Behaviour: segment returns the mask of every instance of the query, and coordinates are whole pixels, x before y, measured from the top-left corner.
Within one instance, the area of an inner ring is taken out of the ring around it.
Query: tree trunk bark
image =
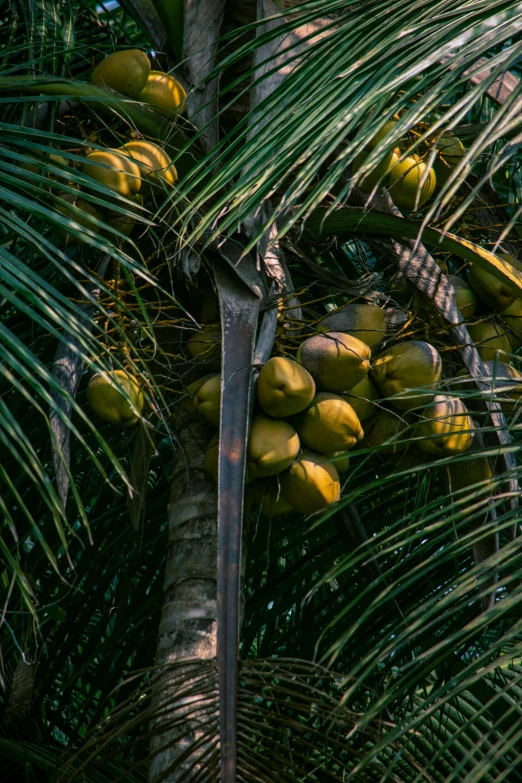
[[[195,773],[217,741],[217,724],[213,710],[206,710],[215,699],[215,688],[210,688],[206,697],[198,683],[204,671],[215,681],[216,635],[217,557],[217,490],[204,471],[203,461],[210,434],[208,427],[195,419],[187,417],[179,420],[177,430],[179,447],[175,455],[169,511],[169,538],[165,576],[165,590],[158,641],[156,663],[159,668],[178,663],[175,676],[159,671],[155,688],[154,707],[161,713],[155,720],[151,730],[158,732],[151,741],[150,783],[178,780],[190,770]],[[213,661],[212,667],[201,667],[196,663]]]

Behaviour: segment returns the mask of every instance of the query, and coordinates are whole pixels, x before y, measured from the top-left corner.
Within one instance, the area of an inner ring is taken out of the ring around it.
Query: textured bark
[[[156,734],[151,743],[151,761],[149,775],[150,782],[176,781],[193,769],[215,738],[208,730],[208,716],[203,708],[207,699],[197,696],[188,697],[183,694],[198,677],[200,671],[190,662],[216,660],[217,536],[217,491],[203,469],[204,453],[210,437],[209,428],[193,418],[179,419],[177,430],[178,446],[175,455],[169,510],[169,538],[165,578],[165,589],[159,633],[156,661],[158,668],[173,664],[186,664],[175,678],[159,675],[154,698],[156,708],[166,710],[151,726]],[[184,728],[180,731],[179,724],[170,725],[173,715],[184,718]],[[213,700],[212,692],[208,697],[209,703]],[[186,755],[189,748],[195,749]]]
[[[70,334],[66,342],[60,341],[56,349],[52,370],[53,375],[64,390],[63,395],[53,390],[51,392],[55,407],[50,408],[50,423],[54,438],[52,445],[54,466],[58,492],[62,505],[66,504],[69,486],[70,456],[70,429],[56,410],[57,407],[68,420],[71,415],[72,405],[70,398],[75,399],[80,382],[84,367],[84,362],[81,356],[82,349],[78,340]],[[81,308],[88,328],[92,328],[92,321],[96,308],[94,304],[86,303]],[[103,279],[106,272],[110,257],[105,255],[97,269],[97,274]],[[86,286],[93,300],[97,300],[101,289],[93,284]]]
[[[219,127],[217,118],[219,81],[216,77],[209,82],[204,83],[214,67],[216,51],[216,42],[219,36],[224,12],[225,0],[184,0],[184,24],[183,55],[186,73],[195,89],[190,92],[187,101],[188,112],[191,119],[202,133],[202,144],[208,152],[217,145]]]
[[[332,25],[332,20],[327,17],[300,26],[292,31],[280,35],[256,49],[253,60],[254,78],[250,93],[250,105],[251,109],[260,105],[283,81],[299,64],[300,58],[306,51],[308,47],[329,34],[328,27]],[[270,0],[257,0],[257,19],[261,20],[281,13],[282,8]],[[248,137],[250,139],[271,120],[272,112],[266,112],[251,122]],[[285,22],[283,17],[268,21],[258,27],[256,33],[258,37],[279,29]],[[288,2],[285,7],[291,7]]]

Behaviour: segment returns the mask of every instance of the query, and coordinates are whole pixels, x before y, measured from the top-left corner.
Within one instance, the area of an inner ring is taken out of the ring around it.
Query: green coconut
[[[406,158],[391,169],[390,176],[390,186],[389,191],[393,201],[398,208],[405,211],[410,211],[421,208],[434,192],[436,184],[436,175],[433,169],[417,155],[413,155]]]
[[[311,402],[315,394],[315,383],[310,373],[300,363],[285,357],[273,357],[264,364],[259,374],[256,387],[257,399],[264,412],[273,417],[287,417],[298,413],[306,408]]]
[[[369,375],[341,396],[352,406],[361,422],[366,420],[374,413],[376,408],[375,403],[380,397],[380,390]]]
[[[447,182],[452,172],[459,164],[466,153],[465,147],[458,137],[454,136],[451,132],[447,131],[441,135],[437,141],[437,149],[438,155],[433,166],[437,179],[437,183],[440,187]],[[466,176],[472,168],[468,165],[466,168]]]
[[[297,353],[297,360],[311,373],[319,390],[341,392],[352,388],[356,385],[367,375],[370,365],[371,352],[369,347],[359,339],[350,335],[338,332],[330,332],[315,335],[302,342]]]
[[[303,449],[299,457],[281,477],[281,489],[284,497],[294,510],[307,515],[321,511],[339,499],[340,495],[340,484],[338,472],[335,467],[324,455],[315,453],[307,449]]]
[[[351,449],[364,435],[362,427],[353,407],[340,396],[322,391],[315,396],[310,406],[304,411],[291,419],[303,444],[317,452],[328,454],[339,451],[345,451]]]
[[[517,297],[509,306],[499,314],[503,322],[507,328],[506,330],[508,334],[513,350],[517,350],[522,344],[522,297]]]
[[[151,70],[150,61],[145,53],[136,49],[130,49],[116,52],[106,57],[97,64],[92,75],[92,82],[112,89],[136,99],[145,86]]]
[[[287,422],[281,419],[273,419],[264,415],[257,415],[253,420],[250,430],[247,451],[247,468],[249,476],[256,478],[272,476],[280,473],[290,466],[297,456],[300,446],[299,438],[295,429]]]
[[[500,361],[509,362],[510,356],[514,351],[509,335],[506,331],[496,319],[491,318],[468,326],[469,334],[476,346],[479,354],[484,361],[494,361],[497,357]]]
[[[209,325],[203,327],[190,338],[185,346],[188,354],[191,358],[199,363],[208,364],[211,368],[219,366],[221,358],[221,329],[219,325]]]
[[[98,373],[91,377],[86,390],[87,401],[92,410],[105,422],[127,428],[136,424],[144,405],[144,398],[137,381],[132,375],[121,369],[107,372]]]
[[[499,312],[505,311],[517,298],[517,293],[508,285],[474,263],[469,272],[469,282],[471,286],[480,299],[490,308]],[[515,257],[509,254],[497,253],[498,257],[502,259],[518,271],[522,271],[522,263],[518,261]]]
[[[470,448],[473,440],[473,425],[467,409],[465,405],[460,398],[443,395],[435,395],[432,404],[425,409],[422,419],[417,429],[417,435],[422,439],[417,442],[418,447],[421,451],[431,454],[442,456],[464,453]]]
[[[220,418],[221,388],[221,376],[218,374],[212,376],[203,382],[197,389],[193,399],[194,409],[197,414],[214,425],[219,426]]]
[[[369,448],[373,448],[384,454],[394,454],[405,450],[408,446],[408,442],[406,438],[411,436],[411,422],[402,414],[380,406],[376,411],[365,423],[365,436],[362,446]]]
[[[376,359],[372,371],[372,377],[376,382],[383,396],[389,398],[391,403],[396,407],[402,410],[407,410],[424,405],[431,399],[432,395],[405,391],[408,389],[435,389],[441,375],[442,365],[441,357],[436,349],[428,343],[421,341],[410,341],[396,344],[388,349]]]
[[[376,305],[360,304],[349,304],[331,312],[322,319],[317,326],[317,330],[321,332],[340,332],[354,336],[371,348],[372,348],[384,339],[386,332],[386,322],[383,310]]]
[[[450,462],[448,466],[450,475],[451,487],[453,491],[460,491],[481,482],[487,482],[486,486],[489,492],[494,490],[495,484],[488,458],[477,455],[474,455],[469,459]],[[477,488],[478,491],[483,488]]]

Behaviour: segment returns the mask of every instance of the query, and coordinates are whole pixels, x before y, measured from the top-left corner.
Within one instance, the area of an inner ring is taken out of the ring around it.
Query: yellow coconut
[[[180,83],[173,77],[166,73],[158,71],[150,71],[147,81],[137,99],[152,106],[153,106],[158,113],[165,115],[183,110],[186,98],[186,94],[184,89]]]
[[[259,479],[255,481],[253,486],[254,498],[264,515],[270,518],[274,518],[286,515],[294,510],[285,498],[282,493],[280,482],[277,477],[272,477],[265,479]]]
[[[469,283],[478,296],[488,307],[499,312],[505,311],[517,298],[517,293],[505,283],[500,280],[474,263],[471,267],[469,274]],[[514,268],[518,271],[522,271],[522,263],[518,261],[515,257],[509,254],[497,253],[498,257]]]
[[[199,362],[209,362],[214,364],[219,361],[221,345],[221,329],[219,325],[209,325],[204,327],[190,338],[186,346],[189,356]]]
[[[415,209],[420,209],[433,193],[436,185],[436,176],[434,170],[417,155],[411,155],[395,165],[390,172],[390,194],[396,206],[400,209],[406,211],[411,211]]]
[[[449,131],[442,134],[437,141],[437,148],[438,156],[435,161],[433,166],[437,179],[437,183],[440,187],[445,184],[449,178],[452,172],[462,160],[466,153],[465,147],[460,140]],[[470,170],[470,166],[466,166],[466,177]]]
[[[338,472],[333,464],[323,455],[315,453],[307,449],[303,449],[299,458],[281,477],[281,489],[284,497],[294,510],[307,515],[321,511],[339,499],[340,495],[340,484]]]
[[[386,332],[386,322],[383,310],[376,305],[360,304],[350,304],[331,312],[322,319],[317,326],[317,330],[321,332],[341,332],[354,336],[372,348],[384,339]]]
[[[287,422],[281,419],[273,419],[263,415],[259,415],[253,418],[248,441],[247,454],[247,468],[249,476],[256,478],[276,475],[290,466],[297,456],[300,445],[299,438],[294,428]]]
[[[96,374],[89,380],[86,393],[87,401],[92,410],[105,422],[119,425],[123,427],[129,427],[135,424],[144,405],[144,398],[136,379],[128,373],[122,370],[117,370]]]
[[[127,157],[116,150],[109,149],[100,151],[94,151],[87,156],[82,168],[83,173],[121,196],[130,197],[137,193],[140,189],[141,185],[140,171],[137,165]]]
[[[350,335],[338,332],[328,332],[323,334],[314,335],[303,342],[300,346],[297,353],[297,359],[312,375],[318,389],[327,391],[340,392],[353,388],[357,384],[367,375],[370,365],[371,352],[369,347],[359,339]]]
[[[311,402],[315,394],[315,383],[309,372],[300,363],[285,357],[273,357],[266,362],[259,374],[256,387],[257,397],[259,403],[264,412],[273,417],[285,417],[293,415],[305,409]]]
[[[473,438],[473,425],[467,409],[461,399],[444,395],[437,395],[425,410],[423,416],[416,433],[422,439],[417,442],[418,448],[424,452],[441,456],[463,453],[470,448]]]
[[[310,406],[303,412],[291,419],[298,433],[302,443],[315,451],[326,454],[351,449],[364,435],[363,430],[357,415],[351,405],[340,396],[333,394],[322,392],[315,396]]]
[[[91,79],[93,83],[107,87],[132,98],[137,98],[146,85],[150,72],[150,62],[145,52],[135,49],[116,52],[106,57],[98,63],[93,72]]]
[[[392,454],[405,450],[408,446],[408,442],[405,438],[412,437],[411,429],[407,432],[411,427],[411,423],[404,415],[380,406],[376,411],[365,423],[365,437],[362,445],[367,448],[374,448],[383,454]]]
[[[376,410],[375,401],[381,397],[379,388],[369,376],[366,377],[347,392],[341,396],[353,407],[358,417],[361,422],[367,420]]]
[[[372,369],[372,376],[378,385],[383,396],[390,398],[390,402],[396,407],[402,410],[406,410],[418,407],[425,404],[430,400],[432,395],[404,391],[408,389],[434,389],[440,379],[442,367],[441,357],[436,349],[431,345],[422,341],[411,341],[397,344],[387,350],[377,358]]]
[[[59,197],[71,205],[70,207],[63,204],[55,203],[54,209],[68,219],[72,221],[76,224],[75,228],[85,229],[95,234],[99,234],[100,228],[88,218],[91,217],[101,221],[103,220],[102,214],[90,203],[70,193],[61,193]],[[65,228],[57,227],[58,235],[65,241],[72,243],[82,242],[81,237],[74,235]],[[76,212],[72,207],[76,208]]]
[[[157,185],[163,183],[168,186],[173,186],[178,178],[177,171],[168,154],[158,145],[149,141],[140,140],[129,142],[120,148],[119,152],[130,157],[139,167],[141,175],[144,179],[142,187],[148,182]]]
[[[201,384],[197,390],[194,399],[194,408],[196,413],[214,425],[219,426],[220,416],[221,390],[221,375],[213,375]]]
[[[501,361],[509,362],[510,354],[513,353],[513,347],[507,333],[495,319],[491,318],[468,326],[469,333],[478,350],[479,354],[484,361],[494,361],[496,357]]]

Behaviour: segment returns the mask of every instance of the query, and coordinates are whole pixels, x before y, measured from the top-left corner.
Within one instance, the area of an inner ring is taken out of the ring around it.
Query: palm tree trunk
[[[156,664],[160,669],[156,683],[155,707],[160,713],[152,728],[156,733],[151,743],[150,783],[157,783],[161,780],[176,781],[190,769],[196,773],[199,760],[204,757],[210,745],[217,742],[217,723],[213,733],[205,707],[209,700],[200,691],[201,668],[193,662],[213,661],[215,671],[216,645],[217,543],[217,490],[203,469],[204,452],[210,436],[207,426],[191,417],[179,419],[177,429],[178,447],[175,454],[169,511],[169,538],[165,578],[165,588],[157,650]],[[175,677],[161,670],[170,664],[177,664]]]

